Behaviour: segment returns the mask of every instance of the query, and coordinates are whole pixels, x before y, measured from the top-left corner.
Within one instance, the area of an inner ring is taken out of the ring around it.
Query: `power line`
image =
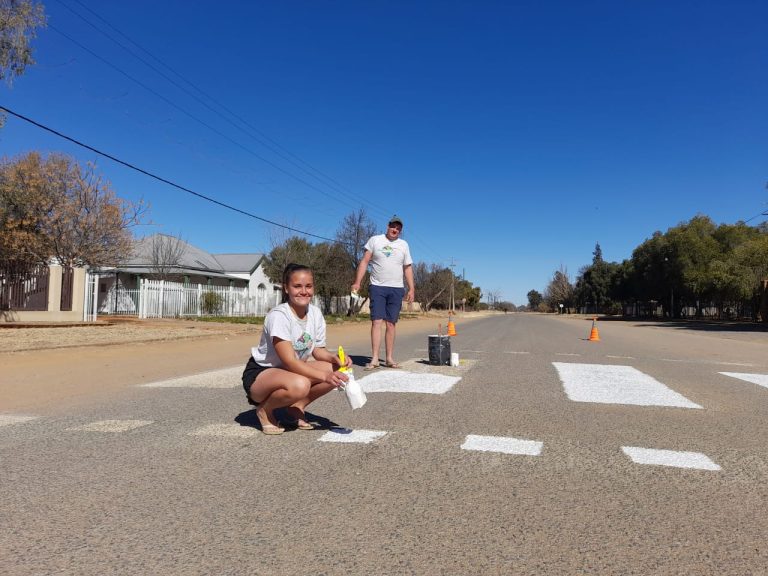
[[[282,146],[263,132],[259,130],[183,76],[132,39],[90,8],[78,0],[75,2],[140,50],[206,98],[214,103],[216,107],[211,106],[152,64],[79,13],[70,6],[60,0],[58,1],[72,13],[151,69],[215,114],[268,149],[281,158],[330,189],[345,196],[350,200],[364,203],[378,211],[383,210],[369,202],[364,201],[357,195]],[[49,26],[55,31],[65,37],[103,62],[117,70],[155,95],[180,110],[180,108],[104,59],[53,26]],[[325,193],[292,174],[291,174],[254,152],[247,150],[261,160],[273,167],[320,192]],[[221,113],[221,109],[251,130],[246,130]],[[239,146],[241,146],[216,130],[213,131]],[[211,127],[187,113],[191,117],[210,129]],[[294,158],[304,166],[289,158]]]
[[[241,214],[284,229],[304,235],[335,243],[337,240],[314,234],[284,225],[243,210],[187,188],[172,181],[152,173],[123,160],[55,130],[18,113],[0,104],[0,109],[13,116],[88,150],[149,177],[207,201]]]

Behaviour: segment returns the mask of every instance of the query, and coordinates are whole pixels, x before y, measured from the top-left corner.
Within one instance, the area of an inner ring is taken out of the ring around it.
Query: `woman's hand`
[[[326,376],[325,381],[330,384],[337,388],[344,385],[348,381],[348,376],[341,372],[335,371],[330,373]]]
[[[332,363],[334,366],[338,366],[340,368],[349,368],[353,365],[353,361],[350,357],[346,355],[343,364],[338,354],[333,356]]]

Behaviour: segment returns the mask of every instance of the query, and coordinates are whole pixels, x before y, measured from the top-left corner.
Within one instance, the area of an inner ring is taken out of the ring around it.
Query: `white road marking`
[[[241,379],[244,368],[243,366],[236,366],[223,369],[206,372],[183,377],[148,383],[139,385],[142,387],[161,388],[234,388],[241,385]]]
[[[621,449],[634,463],[684,468],[689,468],[705,470],[718,471],[722,468],[704,454],[696,452],[678,451],[625,446]]]
[[[387,431],[365,430],[353,430],[342,428],[334,428],[322,435],[318,441],[326,442],[349,443],[370,443],[386,435]]]
[[[466,353],[475,353],[482,354],[486,353],[486,351],[480,350],[462,350],[459,352]]]
[[[714,363],[729,366],[734,366],[751,367],[755,365],[750,363],[749,363],[729,362],[719,361]]]
[[[473,435],[467,435],[461,448],[467,450],[482,451],[533,456],[539,456],[543,446],[543,442],[506,437]]]
[[[581,356],[581,354],[579,353],[555,353],[556,356]]]
[[[719,372],[721,374],[735,378],[768,388],[768,375],[764,374],[734,373],[736,372]]]
[[[0,427],[3,426],[26,422],[32,420],[37,419],[37,416],[22,415],[4,414],[0,414]]]
[[[628,359],[632,360],[635,359],[634,357],[630,356],[626,356],[610,355],[606,355],[607,358],[618,359]]]
[[[526,355],[531,353],[528,351],[504,351],[504,353],[509,354],[511,354]]]
[[[366,393],[381,392],[399,392],[412,393],[445,394],[462,378],[430,373],[415,373],[402,370],[390,370],[380,369],[358,380],[363,389]]]
[[[81,426],[70,428],[67,430],[74,431],[105,432],[124,432],[148,425],[153,423],[152,421],[140,420],[104,420],[94,422]]]
[[[566,363],[552,362],[558,372],[568,398],[574,401],[581,402],[651,406],[666,406],[701,409],[701,406],[693,402],[651,377],[630,366]]]
[[[261,431],[256,428],[248,426],[243,426],[236,424],[211,424],[198,429],[188,434],[191,436],[209,436],[235,438],[252,438],[261,435]]]

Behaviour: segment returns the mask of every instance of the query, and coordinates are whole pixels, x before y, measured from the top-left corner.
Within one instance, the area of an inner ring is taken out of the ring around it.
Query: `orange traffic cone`
[[[455,325],[453,321],[449,321],[448,324],[447,332],[448,336],[454,336],[457,334],[455,329]]]
[[[596,324],[597,318],[594,318],[589,338],[587,339],[590,341],[600,341],[598,330],[596,326]]]

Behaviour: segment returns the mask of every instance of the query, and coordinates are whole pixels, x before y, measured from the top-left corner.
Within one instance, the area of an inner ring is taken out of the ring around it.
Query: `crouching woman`
[[[311,402],[345,383],[348,377],[337,370],[341,367],[340,359],[326,350],[326,323],[319,308],[310,303],[314,293],[313,272],[308,266],[290,263],[284,270],[282,279],[283,303],[272,309],[266,316],[259,346],[253,348],[242,377],[245,390],[250,402],[257,406],[256,414],[260,422],[263,433],[270,435],[282,434],[285,429],[273,414],[276,409],[284,407],[290,423],[301,429],[314,428],[305,418],[305,409]],[[351,365],[351,360],[346,358],[346,366]]]

